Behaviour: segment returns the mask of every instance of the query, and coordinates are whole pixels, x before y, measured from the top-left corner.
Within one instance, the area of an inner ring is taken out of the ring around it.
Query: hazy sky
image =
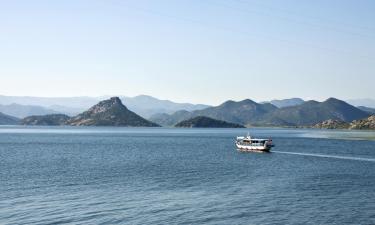
[[[321,100],[332,96],[344,99],[354,98],[375,97],[375,1],[369,0],[273,0],[177,0],[173,1],[161,0],[147,1],[141,0],[123,1],[105,0],[37,1],[0,0],[0,95],[67,96],[133,95],[146,94],[160,98],[183,102],[216,104],[228,99],[240,100],[246,98],[262,100],[298,97]]]

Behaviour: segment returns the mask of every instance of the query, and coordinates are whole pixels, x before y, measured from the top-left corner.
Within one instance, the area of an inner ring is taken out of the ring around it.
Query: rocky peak
[[[123,105],[119,97],[111,97],[110,99],[101,101],[100,102],[89,109],[90,112],[95,114],[104,112],[112,108],[115,108],[119,107],[120,108],[127,109],[126,106]]]
[[[116,97],[112,97],[108,100],[113,102],[115,103],[119,103],[122,104],[122,103],[119,97],[115,96]]]
[[[143,126],[147,127],[158,126],[158,125],[147,120],[143,118],[131,111],[126,108],[122,103],[119,97],[113,97],[107,100],[104,100],[95,105],[88,110],[70,119],[67,123],[68,125],[83,126]]]

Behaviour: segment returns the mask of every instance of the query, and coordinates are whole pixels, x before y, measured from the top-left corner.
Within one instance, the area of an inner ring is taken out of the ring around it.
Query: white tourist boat
[[[265,152],[269,152],[272,147],[274,147],[273,142],[272,144],[272,139],[264,139],[252,138],[248,133],[246,137],[240,136],[238,136],[235,142],[236,146],[239,151],[246,151]]]

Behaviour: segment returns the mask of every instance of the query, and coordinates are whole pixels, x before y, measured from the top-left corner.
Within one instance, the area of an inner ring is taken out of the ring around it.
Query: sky
[[[375,98],[375,1],[369,0],[212,0],[128,0],[74,0],[56,1],[0,0],[0,95],[27,96],[49,96],[53,97],[118,95],[133,96],[143,94],[179,102],[218,104],[229,99],[238,100],[248,98],[258,101],[295,97],[322,100],[332,96],[342,99],[365,98]]]

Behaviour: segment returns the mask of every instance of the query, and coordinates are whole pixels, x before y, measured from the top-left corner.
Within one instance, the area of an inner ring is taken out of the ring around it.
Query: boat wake
[[[369,158],[353,157],[347,156],[329,155],[323,154],[305,153],[294,152],[276,151],[271,151],[274,153],[288,154],[295,155],[307,156],[318,157],[327,158],[342,159],[347,160],[364,161],[375,162],[375,159]]]

